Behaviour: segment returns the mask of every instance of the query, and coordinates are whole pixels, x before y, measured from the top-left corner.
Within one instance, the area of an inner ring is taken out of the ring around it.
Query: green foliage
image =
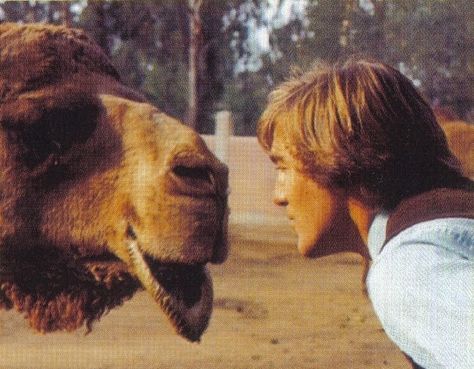
[[[309,0],[303,13],[293,12],[283,22],[281,15],[269,16],[270,3],[266,0],[203,0],[200,15],[202,22],[202,47],[199,59],[198,90],[198,131],[209,133],[213,131],[215,112],[220,109],[232,110],[236,134],[255,134],[256,123],[265,105],[267,94],[279,83],[288,77],[293,66],[306,69],[319,60],[333,62],[353,54],[358,54],[382,60],[400,69],[414,81],[432,104],[448,107],[462,118],[474,120],[474,8],[471,0]],[[64,23],[67,13],[76,6],[71,25],[84,28],[104,49],[127,84],[141,91],[154,103],[166,112],[185,121],[188,113],[188,78],[189,20],[188,0],[151,0],[131,1],[76,0],[68,2],[54,2],[38,1],[34,3],[14,1],[0,3],[0,21]],[[269,31],[269,49],[256,48],[255,31],[264,27]],[[280,7],[298,3],[291,0],[281,0]]]
[[[265,105],[269,89],[269,82],[262,73],[256,73],[244,72],[235,77],[231,83],[227,83],[220,108],[231,111],[233,115],[234,127],[234,133],[237,135],[254,135],[256,130],[256,125],[262,110]]]
[[[399,63],[403,63],[407,74],[420,82],[420,88],[431,103],[451,107],[461,117],[468,118],[469,113],[473,111],[474,99],[474,71],[473,67],[474,59],[474,8],[471,2],[463,0],[444,1],[440,0],[419,0],[414,2],[394,1],[394,6],[389,10],[386,34],[388,43],[392,45],[392,59]]]
[[[169,62],[167,63],[160,63],[148,64],[148,72],[142,84],[142,91],[158,106],[165,112],[176,117],[184,117],[186,113],[188,95],[187,91],[188,87],[187,80],[187,66],[180,62]]]
[[[288,71],[292,64],[306,69],[318,59],[331,62],[354,54],[378,59],[399,68],[415,82],[431,104],[448,107],[463,119],[474,120],[474,7],[471,0],[375,0],[361,2],[354,0],[313,0],[308,7],[305,21],[296,20],[273,32],[274,46],[280,50],[281,58],[259,71],[271,74],[273,80],[277,82],[282,80],[282,69]]]

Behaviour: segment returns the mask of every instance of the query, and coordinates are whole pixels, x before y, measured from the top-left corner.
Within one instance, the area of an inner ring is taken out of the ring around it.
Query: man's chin
[[[299,253],[304,256],[307,257],[315,257],[313,256],[316,251],[316,242],[305,239],[298,236],[297,248]]]

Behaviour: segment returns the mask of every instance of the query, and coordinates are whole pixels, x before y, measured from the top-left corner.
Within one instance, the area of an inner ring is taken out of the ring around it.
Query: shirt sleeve
[[[375,311],[389,337],[408,355],[419,365],[427,369],[474,369],[474,262],[461,257],[455,253],[430,244],[411,243],[388,243],[382,252],[374,261],[367,280],[368,290]]]

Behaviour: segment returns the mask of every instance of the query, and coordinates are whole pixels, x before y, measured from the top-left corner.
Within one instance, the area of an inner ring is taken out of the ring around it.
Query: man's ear
[[[6,133],[9,143],[14,145],[17,158],[27,169],[33,170],[54,156],[59,157],[68,151],[74,144],[83,143],[89,138],[96,128],[102,110],[100,101],[94,97],[78,94],[70,94],[63,98],[59,97],[49,98],[33,98],[21,97],[8,104],[3,104],[0,108],[0,126]]]

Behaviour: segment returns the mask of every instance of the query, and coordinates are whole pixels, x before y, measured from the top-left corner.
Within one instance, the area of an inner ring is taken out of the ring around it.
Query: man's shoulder
[[[439,240],[440,230],[444,229],[455,244],[462,244],[465,240],[462,235],[462,231],[470,232],[471,242],[474,228],[474,220],[465,220],[461,218],[449,218],[417,224],[392,239],[373,262],[367,278],[367,290],[375,311],[389,337],[405,352],[424,367],[449,367],[443,365],[449,362],[456,363],[458,368],[472,368],[473,357],[467,353],[466,338],[474,327],[468,323],[474,321],[474,290],[472,284],[474,277],[474,259],[470,260],[455,252],[439,246],[447,243]],[[418,236],[423,234],[428,238],[422,239]]]
[[[390,240],[406,229],[418,223],[425,222],[432,220],[447,218],[463,218],[474,219],[474,192],[472,184],[463,188],[437,188],[402,200],[398,205],[391,213],[386,226],[386,243]]]
[[[398,307],[408,304],[416,303],[423,304],[428,301],[436,300],[438,304],[470,304],[474,309],[474,290],[471,285],[474,278],[474,219],[460,218],[441,218],[415,224],[400,233],[389,241],[382,250],[373,260],[367,279],[368,292],[375,306],[380,302],[379,308],[389,314],[395,313]]]
[[[414,248],[414,253],[421,252],[427,256],[430,250],[438,258],[444,258],[459,257],[474,262],[474,219],[458,217],[446,217],[425,221],[412,225],[401,232],[387,242],[381,254],[386,252],[386,256],[395,252],[407,253],[407,247]]]

